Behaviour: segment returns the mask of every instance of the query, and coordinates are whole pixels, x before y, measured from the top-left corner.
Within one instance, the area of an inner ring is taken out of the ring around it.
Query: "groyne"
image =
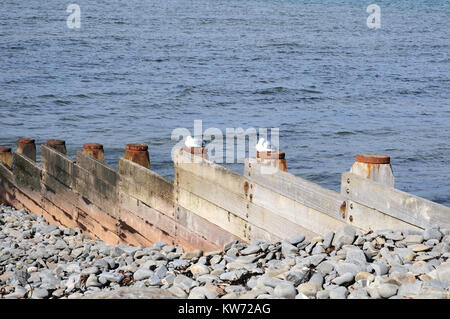
[[[101,144],[91,143],[85,144],[74,160],[65,155],[65,141],[52,140],[41,146],[41,165],[36,164],[36,147],[33,139],[19,139],[17,150],[2,149],[0,159],[0,202],[43,216],[51,224],[80,228],[85,234],[113,245],[123,243],[133,245],[150,246],[159,241],[181,246],[186,250],[200,249],[206,251],[219,249],[232,240],[248,242],[259,240],[274,242],[303,233],[308,239],[326,234],[346,225],[350,225],[363,231],[389,229],[423,230],[435,226],[450,228],[450,208],[396,189],[389,158],[385,156],[359,154],[348,172],[343,172],[340,194],[287,172],[286,156],[271,154],[246,159],[242,175],[208,160],[202,150],[186,149],[174,151],[174,181],[170,180],[152,171],[147,146],[140,144],[128,145],[115,170],[104,163],[104,151]]]

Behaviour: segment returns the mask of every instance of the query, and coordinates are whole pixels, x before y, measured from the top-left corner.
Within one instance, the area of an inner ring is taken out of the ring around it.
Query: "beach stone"
[[[329,291],[329,298],[332,299],[347,299],[349,292],[345,287],[341,286],[338,287]]]
[[[133,277],[135,281],[139,281],[147,279],[151,277],[154,273],[154,272],[148,269],[143,268],[139,268],[133,275]]]
[[[194,264],[188,268],[194,276],[199,276],[207,274],[209,274],[210,270],[209,269],[206,265],[200,264],[196,263],[198,264]]]
[[[274,295],[281,298],[292,299],[294,299],[297,294],[297,292],[293,284],[289,282],[284,282],[277,285],[274,290]]]
[[[306,280],[306,273],[304,273],[297,271],[290,271],[284,274],[286,275],[284,276],[287,281],[291,282],[296,286],[297,286]]]
[[[432,239],[435,239],[439,241],[442,239],[443,235],[439,230],[438,228],[426,228],[423,233],[423,237],[425,241]]]
[[[175,296],[179,298],[184,298],[188,297],[188,295],[183,288],[175,285],[169,288],[168,287],[168,291]]]
[[[216,299],[217,297],[217,295],[212,291],[204,287],[195,287],[190,291],[188,299]]]
[[[365,265],[367,261],[366,256],[363,251],[359,248],[354,246],[346,250],[346,257],[345,262],[350,263],[354,263],[358,265]]]
[[[49,295],[49,293],[47,289],[39,288],[34,288],[31,292],[31,298],[34,299],[40,299],[47,298]]]
[[[355,238],[356,232],[354,228],[351,226],[347,225],[342,227],[337,230],[333,239],[333,246],[336,246],[337,243],[340,242],[345,245],[351,245],[353,242]]]
[[[322,286],[324,282],[324,278],[322,274],[319,272],[317,272],[313,274],[308,282],[313,283],[317,285]]]
[[[408,243],[414,243],[418,244],[422,243],[424,239],[423,235],[410,234],[405,237],[405,242]]]
[[[273,288],[280,284],[287,281],[284,281],[280,279],[266,276],[267,275],[264,275],[257,279],[257,287],[263,287],[265,286]]]
[[[187,260],[181,259],[176,259],[178,260],[173,260],[172,262],[172,266],[176,269],[184,268],[185,267],[189,265],[189,262]]]
[[[299,285],[297,288],[298,293],[301,293],[309,297],[315,297],[318,291],[322,290],[322,287],[313,283],[307,282],[309,283],[304,283]]]
[[[322,291],[318,291],[316,295],[316,299],[329,299],[329,295],[330,291],[328,290],[320,290]]]
[[[332,272],[334,268],[333,264],[327,261],[323,261],[325,262],[321,262],[316,268],[316,270],[320,272],[323,276],[325,276]]]
[[[362,270],[361,267],[353,263],[343,262],[345,263],[340,263],[336,265],[335,264],[335,269],[339,275],[343,275],[347,273],[350,273],[354,275],[354,276]]]
[[[159,278],[161,279],[165,277],[168,271],[168,269],[164,264],[161,264],[154,270],[154,274]],[[165,245],[164,247],[166,247]]]
[[[82,270],[81,273],[82,275],[86,275],[97,274],[100,272],[99,268],[95,266],[91,266],[93,267],[89,267]]]
[[[399,288],[397,293],[399,296],[408,297],[412,297],[420,295],[422,290],[422,282],[418,281],[413,282],[415,283],[408,283],[402,284]]]
[[[437,274],[437,278],[442,282],[445,283],[450,283],[450,261],[446,261],[446,262],[440,264],[440,265],[436,270]]]
[[[100,274],[98,278],[98,281],[103,284],[110,283],[120,283],[124,277],[122,274],[113,272],[104,272]]]
[[[332,280],[332,284],[333,283],[337,285],[341,285],[351,283],[354,279],[355,277],[353,273],[346,273]]]
[[[304,241],[305,240],[305,236],[303,234],[299,234],[301,235],[298,235],[294,237],[292,237],[287,240],[290,244],[295,245],[296,245]]]
[[[255,254],[261,251],[261,247],[258,245],[251,245],[246,248],[240,251],[241,255],[248,255]]]
[[[386,264],[385,263],[377,262],[378,263],[374,263],[370,264],[368,268],[373,272],[375,272],[376,276],[380,276],[384,275],[388,273],[388,268]]]
[[[391,232],[387,232],[382,235],[387,239],[395,241],[399,241],[404,239],[404,236],[399,233]]]
[[[408,246],[408,248],[411,248],[413,252],[419,252],[426,251],[431,249],[432,248],[428,246],[423,244],[415,244],[417,245]]]
[[[384,283],[385,284],[381,284],[379,288],[378,286],[378,291],[379,295],[383,298],[388,298],[395,295],[396,294],[398,290],[398,286],[394,284]]]
[[[298,248],[287,241],[285,240],[284,239],[281,243],[281,251],[283,256],[286,256],[292,254],[296,254],[298,250]]]
[[[369,299],[369,296],[366,289],[356,289],[352,291],[351,291],[347,297],[347,299]]]
[[[249,271],[243,269],[241,270],[235,270],[221,274],[219,277],[221,280],[228,281],[235,281],[240,280],[243,276],[247,274],[248,272]]]
[[[203,252],[203,251],[198,249],[190,252],[186,252],[182,254],[180,258],[183,259],[189,259],[200,258],[202,256]]]
[[[98,282],[97,277],[95,274],[90,274],[86,281],[86,287],[101,287],[102,285],[102,284]]]
[[[332,243],[334,236],[334,232],[329,232],[324,236],[323,241],[322,243],[324,248],[326,249],[330,247]]]
[[[25,297],[26,293],[27,295],[27,291],[25,288],[18,286],[14,288],[14,292],[11,293],[4,296],[4,298],[10,298],[19,299]]]

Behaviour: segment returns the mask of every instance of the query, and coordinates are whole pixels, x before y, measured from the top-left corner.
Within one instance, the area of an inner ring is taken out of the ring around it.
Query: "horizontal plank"
[[[216,249],[221,249],[227,243],[233,240],[239,240],[239,238],[228,232],[218,226],[199,216],[185,208],[177,204],[175,210],[175,217],[178,223],[180,223],[185,228],[191,230],[206,240],[212,243]]]
[[[11,182],[9,183],[15,184],[15,179],[14,174],[7,166],[2,163],[0,163],[0,182]]]
[[[408,229],[421,231],[422,229],[386,214],[383,213],[377,210],[363,205],[354,201],[348,200],[347,207],[347,219],[349,224],[353,226],[361,229],[365,231],[372,230],[374,231],[379,230],[387,229],[398,230],[404,230]]]
[[[248,225],[246,221],[230,212],[225,210],[202,198],[182,188],[177,188],[177,197],[178,199],[177,203],[181,206],[193,212],[199,216],[220,227],[243,240],[249,240]]]
[[[340,194],[314,183],[301,178],[290,173],[278,170],[270,174],[266,173],[265,165],[258,163],[256,159],[247,158],[245,161],[244,176],[250,179],[251,181],[304,205],[305,206],[320,212],[338,220],[341,220],[341,205],[345,202],[345,198]]]
[[[374,209],[410,224],[420,228],[426,228],[438,225],[446,228],[450,227],[450,208],[419,197],[376,182],[372,181],[349,172],[342,173],[341,188],[342,195],[353,201]]]
[[[41,155],[42,168],[47,172],[53,176],[62,183],[69,187],[73,187],[74,183],[74,175],[73,171],[74,161],[66,155],[59,152],[54,149],[47,146],[43,144],[41,147]]]
[[[103,210],[107,211],[112,215],[117,215],[116,209],[118,201],[118,187],[110,184],[101,179],[98,178],[90,172],[76,164],[74,166],[74,178],[75,184],[73,189],[79,194],[81,195],[90,202],[94,203],[97,207],[101,207]]]
[[[128,183],[123,190],[132,196],[141,199],[145,202],[145,198],[148,193],[152,197],[155,195],[166,199],[169,201],[173,202],[173,182],[170,180],[142,166],[123,158],[119,158],[118,167],[118,172],[121,178],[127,181],[132,181],[132,183]]]
[[[268,209],[269,208],[257,204],[258,199],[253,194],[253,188],[249,189],[246,197],[242,189],[242,194],[238,195],[222,187],[222,185],[219,181],[215,183],[211,182],[184,170],[177,166],[175,170],[179,186],[198,196],[207,200],[227,211],[231,212],[249,223],[279,238],[291,237],[299,234],[303,234],[309,237],[313,237],[318,234],[307,229],[300,224],[296,223],[280,214],[277,207],[276,211]],[[273,196],[278,196],[274,193]]]
[[[176,169],[179,168],[192,173],[204,180],[220,184],[221,187],[237,194],[244,192],[246,183],[248,183],[248,179],[241,175],[224,167],[210,161],[197,156],[192,156],[196,159],[192,161],[191,155],[181,150],[174,153],[174,158],[175,176],[176,178]]]
[[[119,177],[117,172],[112,168],[101,162],[96,159],[88,154],[84,153],[80,150],[77,153],[77,159],[76,164],[95,176],[96,178],[102,180],[105,184],[109,184],[112,186],[116,186],[118,182]]]
[[[36,191],[40,191],[41,170],[40,166],[26,156],[16,152],[14,152],[13,169],[13,174],[14,172],[16,182],[19,187],[26,187]]]

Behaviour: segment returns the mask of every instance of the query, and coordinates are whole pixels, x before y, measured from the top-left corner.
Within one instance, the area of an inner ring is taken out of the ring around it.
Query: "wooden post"
[[[274,167],[282,171],[288,172],[287,171],[287,163],[285,157],[285,153],[283,152],[257,152],[257,158],[258,162],[260,162],[264,164],[270,164]]]
[[[6,165],[7,167],[12,168],[12,157],[11,148],[5,147],[0,147],[0,162]]]
[[[92,156],[101,162],[105,163],[105,158],[104,153],[103,146],[102,144],[94,143],[85,143],[87,144],[83,144],[83,152],[88,154]]]
[[[150,169],[150,161],[149,157],[148,146],[144,144],[127,144],[124,156],[125,159],[132,161],[136,163],[149,169]]]
[[[50,139],[49,138],[46,145],[54,149],[63,154],[66,154],[66,147],[65,142],[64,140]]]
[[[30,138],[19,138],[18,141],[18,145],[17,152],[24,155],[25,156],[34,161],[36,161],[36,149],[35,140]]]
[[[372,154],[358,154],[349,172],[374,181],[380,183],[384,184],[391,187],[394,187],[394,177],[391,165],[389,156]]]
[[[208,159],[207,148],[205,147],[190,147],[184,146],[183,150],[188,153],[191,154],[195,155],[200,156],[205,159]]]

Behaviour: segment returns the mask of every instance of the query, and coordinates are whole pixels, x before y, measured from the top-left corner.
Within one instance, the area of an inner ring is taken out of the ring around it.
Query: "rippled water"
[[[202,119],[204,128],[217,127],[223,130],[227,127],[280,127],[280,148],[287,153],[288,171],[338,191],[341,172],[349,169],[356,153],[370,152],[390,155],[396,177],[396,187],[450,206],[450,36],[449,31],[450,1],[355,1],[196,0],[74,1],[81,7],[81,29],[69,29],[66,25],[68,3],[57,1],[20,1],[2,0],[0,7],[0,145],[14,145],[19,136],[34,137],[39,144],[50,138],[66,139],[70,157],[86,142],[104,143],[107,162],[115,167],[127,143],[139,142],[149,144],[152,168],[167,177],[174,175],[169,151],[176,142],[170,139],[172,129],[179,127],[193,128],[193,119]],[[381,29],[373,30],[366,26],[366,7],[374,2],[381,7]],[[242,165],[227,165],[240,172]]]

